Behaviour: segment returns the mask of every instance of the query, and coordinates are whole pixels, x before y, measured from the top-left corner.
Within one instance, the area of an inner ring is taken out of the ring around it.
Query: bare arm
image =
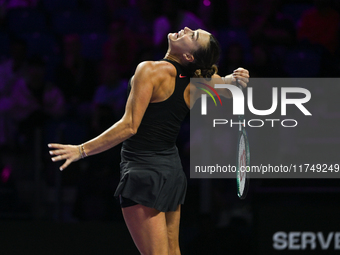
[[[137,67],[133,81],[133,85],[127,102],[124,116],[112,126],[97,137],[83,144],[83,148],[87,155],[93,155],[107,150],[117,145],[132,136],[136,133],[152,96],[154,88],[155,80],[153,73],[154,71],[152,62],[143,62]],[[49,147],[56,149],[49,152],[54,156],[51,161],[67,160],[60,168],[61,171],[66,168],[69,164],[82,158],[81,151],[81,147],[74,145],[53,144],[49,144]]]

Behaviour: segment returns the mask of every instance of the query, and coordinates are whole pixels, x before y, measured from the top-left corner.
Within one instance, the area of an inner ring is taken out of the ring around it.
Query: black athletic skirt
[[[114,195],[117,200],[120,194],[123,197],[131,200],[139,204],[165,212],[170,211],[175,211],[178,205],[184,203],[187,186],[187,180],[182,168],[181,162],[179,157],[177,148],[175,145],[173,148],[161,151],[134,151],[123,146],[121,152],[120,174],[121,176],[120,181]]]

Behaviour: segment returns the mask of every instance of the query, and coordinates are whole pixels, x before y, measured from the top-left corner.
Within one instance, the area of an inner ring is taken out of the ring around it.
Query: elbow
[[[134,126],[133,123],[128,123],[126,129],[128,132],[128,136],[132,136],[136,134],[138,130],[138,128],[135,124]]]
[[[136,134],[138,129],[139,128],[131,127],[130,126],[129,131],[130,136],[132,136]]]
[[[122,124],[122,128],[123,128],[127,137],[130,137],[136,134],[138,130],[139,125],[135,125],[137,124],[131,119],[133,118],[127,118],[126,116],[122,118],[120,122]]]

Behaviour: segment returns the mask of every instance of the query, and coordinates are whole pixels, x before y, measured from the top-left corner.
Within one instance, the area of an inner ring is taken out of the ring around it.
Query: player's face
[[[185,28],[176,33],[169,33],[168,36],[169,45],[170,51],[174,54],[182,54],[189,53],[191,54],[201,47],[207,47],[208,44],[210,40],[210,33],[200,29],[196,30],[191,30],[190,28],[186,27]]]

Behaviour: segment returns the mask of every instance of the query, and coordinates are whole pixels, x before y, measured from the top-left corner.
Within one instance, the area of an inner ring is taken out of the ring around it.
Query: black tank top
[[[183,67],[179,63],[164,59],[162,61],[166,61],[174,65],[177,70],[175,88],[173,93],[169,98],[164,101],[155,103],[149,103],[140,125],[136,134],[123,142],[124,147],[136,150],[158,151],[171,148],[175,145],[182,121],[189,111],[184,99],[184,91],[190,82],[190,78]],[[131,87],[131,78],[128,87],[128,93],[130,93]]]

